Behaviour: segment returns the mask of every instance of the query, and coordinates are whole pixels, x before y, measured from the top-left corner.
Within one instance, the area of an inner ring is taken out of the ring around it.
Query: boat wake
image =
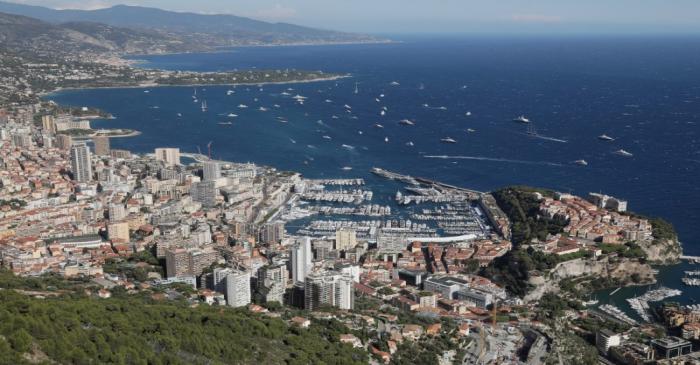
[[[510,163],[521,164],[534,165],[557,166],[559,167],[564,165],[557,163],[545,161],[534,161],[520,160],[500,158],[495,158],[479,156],[462,156],[440,155],[425,155],[424,158],[439,159],[448,159],[446,160],[455,159],[469,160],[486,161],[497,162]]]

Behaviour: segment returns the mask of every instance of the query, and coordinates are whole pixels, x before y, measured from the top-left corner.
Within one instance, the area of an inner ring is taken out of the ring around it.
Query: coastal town
[[[347,328],[338,341],[367,352],[369,363],[399,363],[413,356],[432,356],[441,363],[488,364],[543,364],[579,356],[575,346],[591,349],[583,354],[603,363],[638,364],[673,364],[700,358],[696,348],[700,335],[699,307],[655,303],[680,293],[662,288],[629,302],[640,317],[633,319],[612,304],[600,305],[581,296],[587,273],[572,274],[572,266],[607,266],[601,274],[619,286],[655,282],[654,272],[645,262],[677,259],[681,252],[672,246],[662,258],[653,248],[661,241],[653,220],[627,213],[627,201],[596,193],[583,198],[564,193],[543,191],[519,192],[536,205],[537,219],[558,225],[559,231],[523,242],[502,193],[481,192],[374,168],[375,175],[404,184],[391,205],[374,204],[375,194],[363,179],[307,179],[298,173],[247,163],[214,160],[207,154],[191,153],[166,145],[145,154],[111,148],[109,135],[65,132],[90,129],[88,118],[64,113],[48,102],[10,105],[0,110],[0,182],[0,256],[3,268],[20,277],[58,276],[66,280],[89,280],[89,295],[104,300],[124,291],[129,295],[158,291],[194,306],[240,307],[267,316],[286,316],[289,325],[306,328],[315,320],[332,318]],[[553,264],[533,271],[526,295],[518,295],[504,278],[516,252],[525,252]],[[633,274],[615,269],[622,266],[638,268]],[[51,291],[37,291],[28,295],[47,296]]]

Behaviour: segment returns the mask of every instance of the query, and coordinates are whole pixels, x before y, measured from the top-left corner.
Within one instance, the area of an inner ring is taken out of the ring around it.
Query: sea
[[[484,191],[515,184],[544,187],[582,195],[597,191],[627,200],[631,211],[672,221],[677,229],[686,255],[700,256],[700,153],[700,36],[435,36],[398,37],[396,43],[310,46],[243,47],[215,52],[136,57],[140,67],[176,70],[209,71],[260,69],[319,70],[350,75],[338,80],[297,84],[66,90],[45,97],[65,105],[98,107],[115,115],[116,119],[93,121],[93,127],[137,129],[142,134],[136,137],[111,139],[112,147],[146,153],[157,147],[178,147],[185,152],[211,152],[213,158],[262,164],[298,172],[310,178],[361,177],[375,193],[373,204],[390,204],[400,186],[371,175],[372,166]],[[683,296],[670,299],[689,304],[700,298],[700,288],[689,288],[680,282],[684,270],[700,269],[700,265],[684,264],[660,268],[660,284],[684,290]],[[646,286],[598,292],[600,303],[613,303],[629,311],[625,298],[644,293]],[[513,121],[521,115],[531,120],[529,124]],[[603,141],[597,137],[605,133],[615,141]],[[303,105],[295,100],[296,94],[305,97]],[[208,111],[201,111],[201,101],[207,102]],[[453,138],[457,143],[443,143],[443,138]],[[584,159],[589,165],[575,164]]]

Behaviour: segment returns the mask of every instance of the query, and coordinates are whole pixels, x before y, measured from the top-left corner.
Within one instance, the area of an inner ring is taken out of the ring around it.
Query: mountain
[[[231,15],[209,15],[181,12],[175,12],[146,7],[119,5],[109,8],[94,10],[57,10],[39,6],[32,6],[0,1],[0,12],[22,15],[57,24],[68,22],[84,22],[101,23],[118,27],[153,31],[213,47],[248,44],[264,44],[368,42],[381,40],[371,36],[331,31],[305,27],[286,23],[272,23]]]
[[[116,53],[122,54],[143,53],[180,52],[194,50],[207,50],[202,47],[163,33],[145,30],[137,30],[96,23],[84,22],[75,22],[60,24],[54,24],[40,20],[19,15],[0,13],[0,50],[24,56],[51,58],[57,56],[76,57],[82,52],[93,54]]]

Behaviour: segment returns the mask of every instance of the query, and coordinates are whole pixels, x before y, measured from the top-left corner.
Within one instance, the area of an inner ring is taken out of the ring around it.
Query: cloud
[[[293,8],[286,7],[280,4],[276,4],[271,8],[261,9],[249,15],[252,17],[268,20],[276,21],[288,19],[293,18],[297,15],[297,11]]]
[[[42,0],[13,0],[12,2],[23,4],[43,6],[56,9],[69,9],[92,10],[107,8],[117,4],[126,4],[130,2],[114,0],[110,1],[106,0]]]
[[[518,22],[529,23],[561,23],[564,19],[560,16],[553,15],[535,14],[513,14],[508,19],[512,21]]]

